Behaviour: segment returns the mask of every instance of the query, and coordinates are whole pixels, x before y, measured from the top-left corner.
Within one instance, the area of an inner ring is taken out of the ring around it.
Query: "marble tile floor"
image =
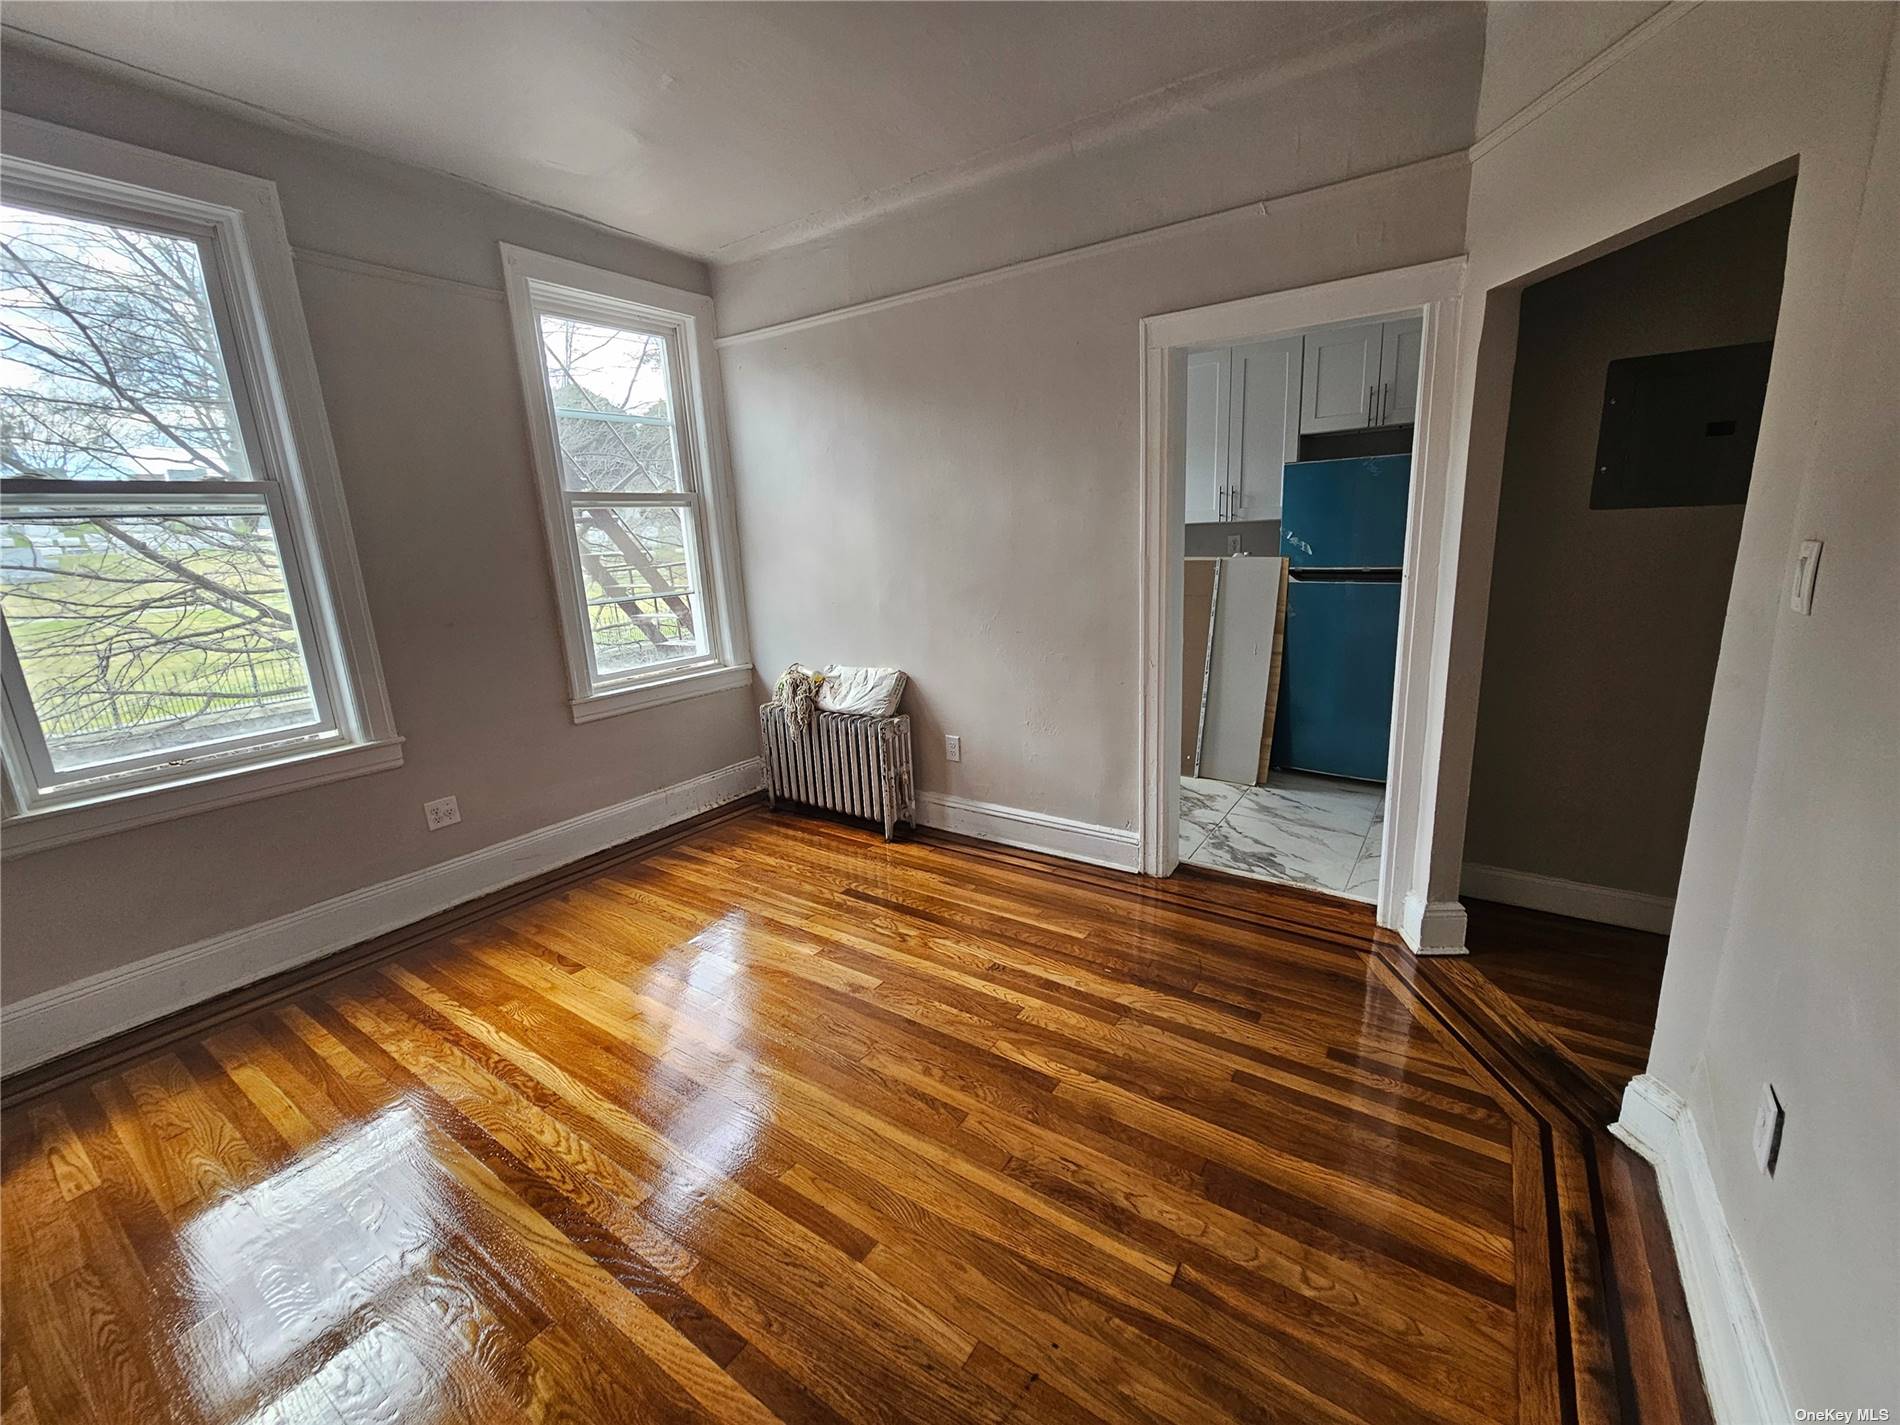
[[[1192,777],[1181,777],[1180,856],[1184,862],[1236,874],[1330,892],[1369,902],[1376,900],[1384,809],[1384,786],[1313,775],[1275,771],[1265,786],[1245,786]]]

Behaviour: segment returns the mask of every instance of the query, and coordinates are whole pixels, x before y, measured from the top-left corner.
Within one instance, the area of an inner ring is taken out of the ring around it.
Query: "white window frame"
[[[402,752],[385,686],[275,184],[8,113],[0,130],[0,182],[9,198],[83,217],[109,216],[200,240],[230,379],[254,465],[249,481],[219,481],[217,490],[132,481],[79,487],[65,481],[9,482],[23,501],[84,505],[84,496],[135,496],[143,503],[215,504],[222,498],[265,503],[278,541],[319,714],[319,726],[262,738],[237,738],[166,762],[103,769],[51,786],[43,750],[9,700],[4,721],[4,805],[0,823],[0,853],[8,857],[402,764]],[[23,681],[13,676],[11,693],[23,696]]]
[[[572,715],[576,724],[750,684],[752,671],[739,568],[712,300],[706,296],[505,244],[500,249],[566,659]],[[681,493],[649,496],[569,490],[563,478],[555,418],[543,363],[538,317],[544,313],[654,333],[666,343]],[[574,532],[574,509],[617,505],[683,505],[692,511],[689,550],[707,647],[705,655],[603,678],[593,675],[592,638]]]

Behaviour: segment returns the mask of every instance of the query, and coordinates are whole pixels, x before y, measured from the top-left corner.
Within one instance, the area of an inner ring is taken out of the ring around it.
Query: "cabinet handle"
[[[1391,387],[1389,382],[1381,387],[1381,418],[1382,424],[1389,414]]]
[[[1368,426],[1376,425],[1376,393],[1377,389],[1376,384],[1368,386],[1368,401],[1367,405],[1368,417]]]

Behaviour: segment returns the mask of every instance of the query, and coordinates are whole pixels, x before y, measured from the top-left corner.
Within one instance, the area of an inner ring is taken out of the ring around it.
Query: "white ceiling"
[[[1389,4],[1014,3],[766,4],[176,3],[56,3],[9,0],[7,28],[60,43],[68,58],[126,63],[259,117],[465,177],[719,262],[748,256],[931,196],[980,183],[1034,151],[1104,140],[1188,109],[1234,72],[1270,68],[1379,21]]]

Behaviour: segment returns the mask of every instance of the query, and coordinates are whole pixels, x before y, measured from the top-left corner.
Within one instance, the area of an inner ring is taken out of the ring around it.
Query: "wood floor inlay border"
[[[1423,1013],[1470,1056],[1474,1070],[1536,1123],[1550,1329],[1548,1342],[1525,1339],[1524,1362],[1549,1354],[1554,1387],[1525,1370],[1519,1420],[1585,1425],[1597,1422],[1712,1422],[1682,1295],[1652,1167],[1606,1132],[1619,1107],[1606,1085],[1499,1009],[1501,995],[1462,960],[1412,956],[1395,935],[1375,929],[1370,906],[1336,897],[1191,869],[1171,881],[1146,885],[1179,885],[1178,899],[1214,916],[1236,919],[1374,956],[1406,987]],[[1133,879],[1022,851],[1005,851],[956,840],[967,854],[999,856],[1064,877]],[[1620,1254],[1610,1228],[1612,1205],[1604,1187],[1605,1163],[1616,1178],[1620,1211],[1651,1224],[1645,1234],[1627,1233]],[[1588,1220],[1564,1211],[1559,1159],[1565,1172],[1582,1174]],[[1643,1367],[1631,1355],[1631,1332],[1643,1336]]]

